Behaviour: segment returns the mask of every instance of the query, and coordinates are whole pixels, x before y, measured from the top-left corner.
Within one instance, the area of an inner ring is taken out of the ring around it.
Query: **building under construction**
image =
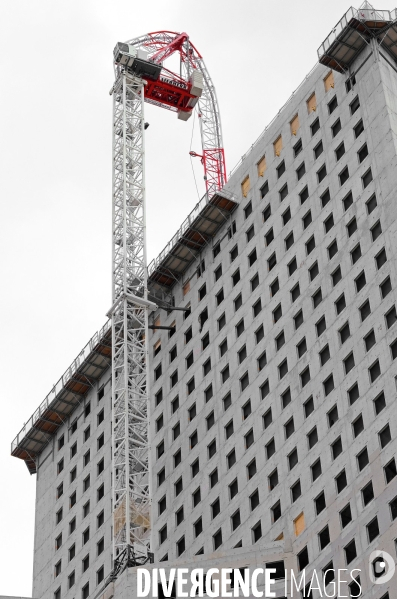
[[[375,551],[385,551],[396,561],[397,539],[397,324],[397,11],[378,11],[367,3],[346,13],[318,50],[319,61],[226,180],[220,126],[211,150],[203,146],[202,160],[206,169],[207,192],[158,257],[145,269],[145,238],[137,239],[136,229],[122,230],[132,206],[144,207],[141,184],[129,187],[127,153],[138,157],[137,136],[127,126],[135,120],[144,134],[136,99],[143,98],[142,77],[157,78],[160,84],[148,83],[145,100],[165,103],[164,86],[177,87],[152,66],[162,64],[167,55],[149,59],[141,52],[147,36],[116,47],[116,82],[112,89],[114,101],[114,297],[109,320],[80,353],[12,443],[12,455],[24,459],[31,474],[37,474],[33,598],[134,597],[136,565],[203,565],[226,563],[240,569],[252,564],[277,565],[277,597],[285,597],[284,569],[319,573],[326,589],[332,586],[336,570],[356,570],[341,595],[396,599],[396,577],[379,585],[382,574]],[[188,39],[174,38],[186,67],[182,102],[173,108],[184,121],[202,96],[203,112],[212,89],[207,71]],[[164,52],[166,41],[156,38],[155,52]]]

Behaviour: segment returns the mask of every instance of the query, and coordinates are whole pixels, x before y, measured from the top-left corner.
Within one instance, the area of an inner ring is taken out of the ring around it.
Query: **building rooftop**
[[[95,384],[110,365],[111,357],[111,321],[109,320],[88,342],[34,413],[25,424],[11,444],[11,455],[24,460],[31,474],[36,473],[36,458],[50,441],[57,430],[72,413],[82,400],[90,388]]]
[[[380,48],[383,48],[397,61],[397,8],[393,11],[383,10],[375,10],[371,4],[365,2],[359,9],[351,7],[345,14],[318,49],[318,57],[320,63],[342,73],[346,72],[357,57],[374,38],[378,40]]]
[[[210,196],[207,192],[190,213],[176,233],[156,259],[152,260],[148,267],[149,285],[170,288],[174,285],[197,257],[205,246],[209,243],[217,232],[225,223],[229,222],[229,218],[238,205],[237,201],[231,193],[223,189]]]

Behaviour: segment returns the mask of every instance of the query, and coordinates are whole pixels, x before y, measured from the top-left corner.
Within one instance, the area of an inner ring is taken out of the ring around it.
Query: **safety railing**
[[[149,277],[165,259],[178,242],[200,214],[204,208],[210,201],[214,195],[215,191],[210,191],[205,193],[201,199],[193,209],[175,234],[156,258],[151,261],[148,266]],[[225,198],[234,201],[236,201],[233,194],[226,190],[218,190],[216,193]]]
[[[109,320],[89,341],[55,385],[34,413],[24,425],[23,427],[11,444],[11,451],[13,452],[30,430],[34,427],[35,423],[39,420],[60,392],[75,373],[88,357],[95,347],[103,338],[110,329],[111,327],[111,320]]]

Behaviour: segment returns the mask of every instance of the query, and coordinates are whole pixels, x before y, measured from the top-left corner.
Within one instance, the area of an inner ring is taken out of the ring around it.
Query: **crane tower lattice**
[[[112,320],[112,404],[113,488],[113,529],[114,557],[132,554],[145,560],[150,544],[151,519],[150,484],[148,350],[148,312],[157,306],[148,301],[145,212],[145,192],[144,101],[178,113],[178,119],[188,120],[197,104],[202,144],[202,154],[197,154],[203,162],[207,193],[210,197],[227,183],[219,109],[214,86],[202,57],[185,33],[162,31],[148,34],[117,45],[114,52],[115,64],[115,82],[111,91],[113,95],[113,303],[110,313]],[[180,58],[180,73],[176,74],[164,66],[164,62],[176,52]]]

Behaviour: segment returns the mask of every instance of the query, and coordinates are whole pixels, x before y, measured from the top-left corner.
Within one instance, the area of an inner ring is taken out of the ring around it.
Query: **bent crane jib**
[[[202,146],[202,160],[207,191],[211,195],[222,188],[227,180],[219,108],[214,87],[202,57],[190,40],[188,34],[165,31],[160,31],[144,35],[124,43],[117,43],[114,52],[114,60],[116,71],[116,78],[124,72],[144,80],[144,101],[177,113],[178,120],[187,121],[191,116],[196,105],[198,109]],[[178,74],[166,67],[165,62],[174,54],[179,54],[180,68]]]

